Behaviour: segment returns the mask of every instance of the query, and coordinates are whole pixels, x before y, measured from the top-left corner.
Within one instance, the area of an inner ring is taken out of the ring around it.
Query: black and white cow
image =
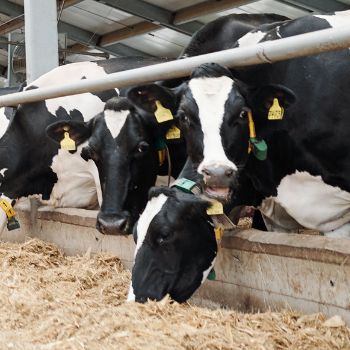
[[[102,200],[98,171],[93,160],[86,162],[80,155],[81,150],[84,145],[79,146],[78,151],[73,153],[63,150],[58,150],[57,144],[46,136],[46,127],[54,122],[66,120],[71,121],[88,121],[104,109],[105,102],[110,98],[118,95],[118,89],[95,94],[87,93],[72,96],[55,98],[49,100],[19,105],[9,120],[6,116],[6,108],[0,108],[1,129],[0,134],[0,168],[1,180],[0,190],[3,198],[10,200],[32,195],[39,195],[46,203],[55,207],[74,207],[87,208],[96,207]],[[88,79],[100,78],[110,73],[162,62],[162,59],[147,59],[136,57],[125,57],[104,61],[75,63],[59,67],[42,76],[25,88],[25,90]],[[1,230],[6,222],[6,213],[0,210]],[[113,185],[107,183],[104,193],[114,192]]]
[[[176,302],[185,302],[201,284],[205,281],[215,262],[217,251],[217,246],[213,224],[206,211],[210,203],[191,194],[182,192],[175,188],[163,188],[151,188],[147,205],[134,228],[134,237],[137,242],[135,250],[135,260],[132,272],[132,281],[129,292],[128,301],[144,302],[148,299],[160,300],[168,293]]]
[[[124,97],[115,97],[106,102],[104,111],[100,113],[88,122],[80,121],[59,121],[49,126],[47,130],[49,136],[59,142],[63,137],[65,127],[69,127],[71,134],[71,138],[75,140],[77,144],[85,144],[80,153],[84,160],[93,160],[97,166],[102,186],[103,200],[101,209],[98,215],[97,227],[103,234],[127,234],[132,232],[133,225],[146,205],[149,189],[155,184],[157,175],[167,175],[169,170],[172,177],[177,177],[181,170],[187,157],[185,146],[183,138],[172,140],[166,140],[167,131],[173,126],[174,121],[170,120],[159,123],[154,115],[154,110],[137,112],[128,99]],[[167,145],[168,155],[163,163],[159,156],[160,145],[163,153],[167,151],[163,148]],[[174,110],[174,102],[170,97],[168,101],[163,101],[164,107]],[[171,169],[168,170],[169,157],[171,162]]]
[[[87,123],[81,122],[80,124],[73,121],[69,127],[75,130],[74,135],[80,143],[84,140],[94,145],[93,156],[99,169],[100,177],[104,178],[108,174],[108,182],[114,183],[114,193],[109,192],[109,186],[104,194],[104,202],[99,216],[97,225],[100,231],[111,234],[129,233],[147,201],[147,193],[154,180],[156,175],[165,175],[167,170],[164,165],[160,168],[156,163],[157,153],[155,141],[163,140],[166,132],[173,122],[157,124],[154,115],[156,108],[156,98],[149,98],[149,94],[141,95],[137,89],[131,89],[127,95],[136,108],[129,109],[130,119],[127,110],[113,110],[117,105],[112,102],[104,113]],[[234,14],[213,22],[217,28],[218,24],[225,22],[225,30],[232,30],[232,39],[237,39],[257,25],[263,23],[270,23],[285,19],[284,17],[272,14],[262,15],[240,15]],[[176,177],[184,163],[184,147],[182,141],[167,142],[171,158],[171,175]],[[201,54],[210,49],[199,45],[208,30],[212,33],[212,24],[208,24],[201,29],[191,41],[184,55],[195,55],[194,46],[202,49],[195,54]],[[173,95],[155,85],[149,85],[148,91],[152,91],[154,97],[161,90],[163,105],[174,112],[176,103],[173,99]],[[64,123],[57,123],[51,127],[48,134],[58,141],[62,138]],[[106,139],[106,128],[113,128],[113,133],[114,142],[110,141],[107,146],[101,146]],[[148,150],[141,154],[138,150],[137,141],[147,143]],[[222,40],[222,32],[216,32],[217,40]],[[143,109],[137,108],[141,102]],[[134,157],[134,151],[138,156]]]
[[[215,64],[208,64],[197,68],[176,99],[180,99],[178,114],[182,131],[186,136],[188,153],[198,172],[203,178],[203,188],[207,194],[225,201],[235,195],[242,201],[241,195],[247,192],[245,204],[259,206],[270,229],[289,231],[294,231],[299,227],[314,229],[331,236],[350,236],[350,158],[348,134],[350,130],[350,108],[346,98],[350,92],[350,49],[334,52],[310,56],[233,72],[241,79],[235,80],[228,70]],[[350,10],[327,15],[311,15],[278,24],[268,30],[263,27],[248,34],[239,40],[238,45],[252,44],[254,35],[257,41],[273,40],[307,32],[348,24],[350,20]],[[254,152],[248,152],[251,147],[249,121],[250,110],[256,128],[257,138],[265,140],[268,148],[266,161],[257,159]],[[282,120],[268,120],[269,108],[277,103],[285,110]]]

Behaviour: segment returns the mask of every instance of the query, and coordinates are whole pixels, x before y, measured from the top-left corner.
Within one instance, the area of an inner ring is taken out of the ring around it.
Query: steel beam
[[[60,32],[67,33],[68,37],[73,40],[79,43],[88,47],[97,49],[104,52],[114,55],[124,55],[139,56],[149,57],[153,56],[141,51],[122,44],[107,46],[103,48],[97,44],[100,39],[100,36],[70,24],[60,21],[58,25],[58,31]],[[7,0],[0,0],[0,12],[8,16],[19,16],[23,14],[24,10],[23,6],[18,5],[12,3]]]
[[[173,23],[173,12],[141,0],[102,0],[103,3],[109,6],[114,8],[125,12],[162,26],[169,28],[187,35],[191,35],[202,27],[203,24],[199,22],[194,22],[177,25]]]
[[[211,0],[209,1],[205,1],[185,8],[177,11],[174,16],[174,21],[173,19],[174,24],[180,24],[192,21],[196,18],[217,12],[218,12],[245,5],[251,3],[258,1],[259,0],[219,0],[215,1]]]
[[[218,52],[183,59],[116,73],[112,73],[102,78],[89,80],[83,80],[69,84],[52,86],[23,92],[0,97],[0,106],[12,106],[22,103],[26,103],[58,97],[83,93],[101,91],[116,87],[121,88],[154,81],[170,79],[186,76],[196,67],[204,63],[211,62],[215,62],[230,67],[240,67],[259,64],[272,63],[293,58],[333,51],[340,49],[348,49],[350,46],[350,26],[344,26],[340,28],[331,28],[271,41],[264,42],[249,46],[225,50]]]
[[[279,0],[282,2],[287,4],[292,5],[313,11],[327,13],[325,12],[342,11],[350,9],[350,6],[340,2],[333,0]]]

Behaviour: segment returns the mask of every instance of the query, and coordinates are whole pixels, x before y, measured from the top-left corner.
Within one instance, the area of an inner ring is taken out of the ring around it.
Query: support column
[[[56,0],[24,0],[25,26],[26,69],[27,83],[31,82],[40,76],[58,66],[58,44],[57,21],[57,9]]]

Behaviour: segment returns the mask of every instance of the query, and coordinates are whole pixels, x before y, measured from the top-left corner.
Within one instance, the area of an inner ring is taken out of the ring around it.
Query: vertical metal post
[[[13,54],[14,46],[10,44],[8,44],[8,58],[7,77],[7,86],[13,86],[16,82],[12,68],[12,58]],[[9,33],[8,36],[8,40],[10,43],[13,39],[12,33]]]
[[[25,38],[26,60],[26,69],[27,83],[31,82],[40,76],[58,66],[58,44],[57,21],[57,13],[56,0],[24,0],[25,26]]]

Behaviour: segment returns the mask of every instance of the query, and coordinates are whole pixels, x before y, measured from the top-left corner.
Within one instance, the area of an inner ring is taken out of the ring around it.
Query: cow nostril
[[[118,229],[118,230],[122,231],[126,231],[127,225],[127,221],[129,221],[125,218],[121,219],[116,222],[116,226]]]
[[[206,169],[208,168],[203,168],[202,171],[203,174],[207,176],[211,176],[211,174],[210,170]]]
[[[225,171],[225,175],[228,177],[231,177],[233,174],[233,169],[228,169]]]

